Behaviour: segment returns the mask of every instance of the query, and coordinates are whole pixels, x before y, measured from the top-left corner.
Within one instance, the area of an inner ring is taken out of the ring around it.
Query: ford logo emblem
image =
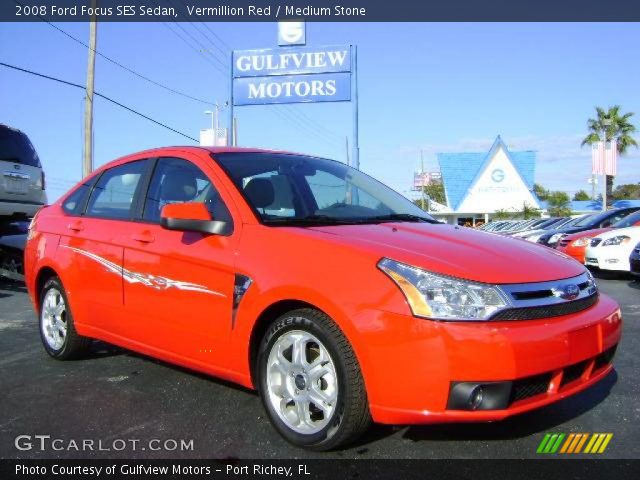
[[[580,290],[578,286],[574,284],[570,284],[562,287],[554,292],[556,296],[569,301],[576,299],[579,296]]]

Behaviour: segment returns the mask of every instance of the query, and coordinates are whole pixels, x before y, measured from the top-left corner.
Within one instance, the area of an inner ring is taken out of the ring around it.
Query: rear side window
[[[67,213],[72,214],[81,214],[80,210],[82,206],[84,200],[90,189],[90,185],[85,184],[81,184],[77,189],[66,198],[62,205],[63,210]]]
[[[93,189],[87,206],[86,215],[114,219],[128,219],[132,217],[133,211],[133,202],[135,194],[146,167],[147,161],[143,160],[128,163],[109,169],[103,173]]]
[[[0,161],[8,161],[25,165],[41,168],[41,164],[38,156],[32,144],[27,136],[23,133],[17,130],[12,129],[5,126],[0,126]]]

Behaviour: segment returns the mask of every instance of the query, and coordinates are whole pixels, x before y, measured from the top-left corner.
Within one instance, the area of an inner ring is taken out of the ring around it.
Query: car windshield
[[[300,225],[376,223],[396,221],[439,223],[428,214],[404,197],[381,183],[357,170],[335,161],[299,155],[261,152],[232,152],[212,155],[226,172],[264,224],[271,225]]]
[[[575,227],[581,227],[600,224],[599,223],[607,218],[613,214],[609,211],[598,214],[588,216],[579,221],[574,224]]]
[[[629,215],[611,226],[617,228],[624,228],[633,226],[640,222],[640,211],[638,211]]]

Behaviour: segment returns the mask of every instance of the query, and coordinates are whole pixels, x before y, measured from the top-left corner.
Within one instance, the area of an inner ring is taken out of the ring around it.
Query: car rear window
[[[9,161],[25,165],[41,168],[41,164],[38,155],[28,137],[22,132],[6,127],[0,127],[0,161]]]

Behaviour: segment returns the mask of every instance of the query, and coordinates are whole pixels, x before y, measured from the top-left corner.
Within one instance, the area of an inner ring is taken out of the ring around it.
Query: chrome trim
[[[585,269],[585,272],[580,275],[566,279],[543,282],[516,284],[508,284],[498,285],[498,287],[506,296],[511,306],[506,308],[519,308],[536,307],[561,304],[583,299],[597,294],[597,287],[593,278],[589,271]],[[577,286],[577,292],[574,291]]]
[[[27,174],[9,171],[4,171],[3,174],[4,176],[9,178],[16,179],[29,180],[31,177]]]

